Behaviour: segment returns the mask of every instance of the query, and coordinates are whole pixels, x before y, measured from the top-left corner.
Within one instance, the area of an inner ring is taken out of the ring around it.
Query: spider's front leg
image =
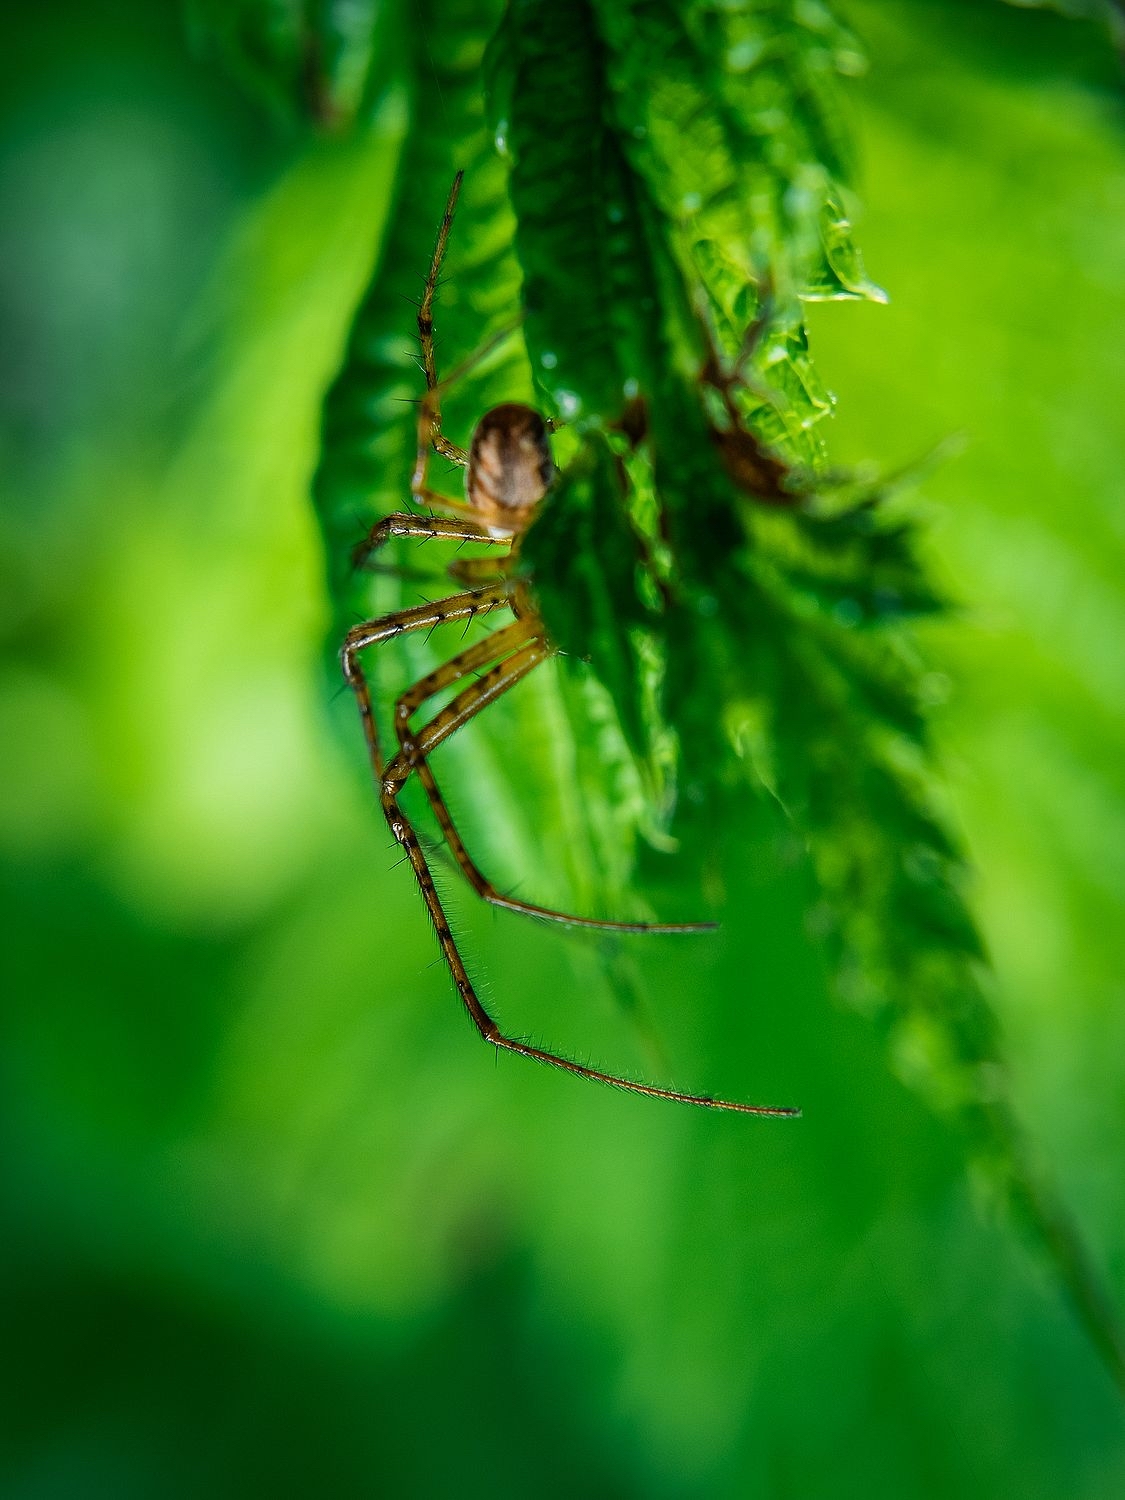
[[[436,386],[427,390],[419,409],[416,456],[410,487],[412,496],[420,506],[435,505],[463,514],[471,514],[470,508],[464,504],[429,488],[427,483],[429,456],[432,449],[463,468],[468,464],[468,455],[461,449],[447,440],[441,432],[440,392]]]
[[[433,304],[464,173],[459,171],[454,178],[438,234],[417,317],[423,371],[426,379],[427,390],[419,412],[416,462],[411,481],[411,492],[420,504],[446,503],[443,497],[429,490],[426,483],[430,447],[462,468],[469,461],[464,451],[446,439],[441,430],[441,414],[434,342]]]

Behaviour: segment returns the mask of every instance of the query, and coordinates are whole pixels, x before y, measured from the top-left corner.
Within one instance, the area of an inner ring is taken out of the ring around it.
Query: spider
[[[379,521],[354,551],[357,567],[394,536],[476,543],[509,550],[497,560],[487,556],[451,564],[450,577],[478,585],[437,601],[398,611],[357,625],[348,632],[341,651],[343,676],[355,695],[381,805],[393,835],[411,865],[459,997],[481,1039],[498,1048],[631,1093],[709,1108],[762,1116],[794,1117],[799,1109],[746,1104],[649,1085],[591,1067],[505,1034],[485,1009],[471,981],[438,896],[423,848],[399,801],[403,788],[413,775],[421,783],[454,859],[478,895],[494,906],[558,922],[616,932],[680,933],[704,931],[715,924],[620,922],[572,916],[502,894],[472,861],[445,803],[428,761],[436,748],[554,654],[526,580],[515,572],[520,539],[549,495],[554,473],[548,436],[555,426],[526,404],[505,403],[488,410],[477,423],[466,453],[442,433],[440,395],[469,365],[439,383],[435,366],[433,304],[463,175],[459,171],[452,184],[417,317],[426,390],[419,409],[416,458],[410,488],[413,500],[428,513],[395,513]],[[398,750],[389,760],[383,752],[360,655],[366,649],[412,630],[429,630],[448,621],[469,621],[496,611],[508,611],[515,619],[430,672],[398,696],[393,714]],[[427,487],[427,470],[431,449],[465,469],[465,502],[452,500]],[[479,675],[417,730],[411,718],[428,700],[472,674]]]

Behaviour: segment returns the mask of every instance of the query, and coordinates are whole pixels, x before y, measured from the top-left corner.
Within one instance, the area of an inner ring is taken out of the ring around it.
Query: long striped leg
[[[468,463],[468,454],[445,438],[441,430],[440,396],[443,389],[447,389],[485,359],[520,327],[522,318],[506,325],[493,334],[448,376],[438,383],[433,371],[432,320],[427,315],[426,322],[429,332],[422,334],[423,348],[429,351],[423,360],[429,387],[419,406],[415,463],[411,478],[411,494],[419,505],[438,506],[456,515],[475,520],[480,515],[473,506],[430,489],[427,483],[430,448],[464,468]],[[548,422],[549,431],[553,431],[563,424]],[[419,313],[419,328],[423,329],[423,315]]]
[[[743,1104],[651,1086],[601,1071],[504,1035],[483,1006],[471,982],[445,916],[422,847],[398,800],[403,786],[416,769],[416,757],[424,758],[461,726],[521,680],[552,653],[546,641],[535,638],[467,688],[415,734],[413,751],[400,751],[381,773],[381,802],[395,840],[401,844],[413,868],[446,961],[463,1004],[482,1039],[503,1050],[562,1069],[584,1079],[600,1082],[637,1094],[715,1109],[770,1117],[792,1117],[800,1114],[799,1109]]]
[[[510,545],[510,538],[495,536],[473,519],[447,519],[439,516],[396,513],[377,521],[364,540],[353,549],[352,560],[355,567],[361,568],[370,556],[396,537],[414,537],[421,541],[440,539],[496,545]],[[444,505],[444,497],[434,497]]]
[[[468,557],[457,557],[452,559],[446,571],[449,577],[466,589],[481,587],[494,582],[504,575],[504,567],[506,559],[487,555]],[[499,541],[508,541],[508,538],[493,538]]]
[[[663,923],[616,921],[577,916],[518,899],[500,892],[472,860],[460,835],[425,757],[419,751],[409,725],[410,716],[429,698],[458,681],[468,673],[501,658],[536,634],[537,622],[520,620],[489,636],[436,669],[399,696],[395,708],[395,728],[402,751],[411,758],[413,769],[424,787],[439,824],[458,865],[477,894],[496,907],[567,925],[624,933],[691,934],[715,930],[715,923]],[[465,721],[480,709],[481,705],[467,713]]]
[[[468,620],[510,604],[506,588],[502,584],[399,611],[355,626],[347,633],[341,652],[341,663],[344,677],[354,692],[360,713],[369,754],[377,779],[382,777],[384,764],[367,680],[359,662],[359,651],[409,631],[433,628],[448,621],[462,619]]]
[[[439,230],[417,317],[422,363],[427,389],[419,410],[416,460],[411,483],[411,493],[420,504],[438,504],[462,514],[467,508],[428,489],[426,482],[430,447],[460,467],[465,467],[468,461],[466,452],[443,435],[440,402],[440,390],[451,385],[484,359],[520,326],[522,317],[498,330],[442,381],[438,381],[434,343],[433,306],[464,173],[459,170],[453,181]]]
[[[417,459],[411,489],[417,499],[425,490],[426,468],[431,445],[440,454],[462,467],[467,463],[467,454],[444,437],[441,431],[441,417],[434,345],[433,304],[464,172],[458,171],[452,184],[418,310],[417,319],[423,366],[427,388],[419,414]]]

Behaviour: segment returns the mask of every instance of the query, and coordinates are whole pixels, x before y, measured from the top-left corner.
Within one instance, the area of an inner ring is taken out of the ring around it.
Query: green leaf
[[[816,883],[808,924],[831,951],[838,996],[883,1027],[893,1067],[961,1128],[996,1192],[1023,1206],[1058,1253],[1061,1219],[1036,1181],[1008,1106],[980,939],[965,901],[965,865],[945,820],[927,743],[928,673],[909,624],[944,607],[917,556],[917,522],[890,485],[826,472],[817,426],[832,407],[813,366],[800,310],[807,298],[883,296],[866,278],[844,211],[849,152],[835,81],[861,64],[853,42],[820,4],[555,3],[513,0],[486,59],[493,132],[503,154],[493,156],[480,111],[479,73],[485,28],[458,7],[435,5],[427,20],[442,33],[442,120],[427,106],[428,80],[415,44],[413,114],[391,233],[355,323],[344,364],[325,408],[324,454],[316,483],[340,616],[388,597],[346,566],[359,521],[405,506],[415,441],[412,406],[422,382],[411,370],[401,295],[420,286],[453,166],[469,169],[438,308],[443,369],[460,361],[523,306],[523,330],[442,399],[445,430],[462,440],[495,400],[533,398],[562,423],[560,479],[522,545],[521,563],[553,642],[570,657],[557,688],[583,772],[560,796],[603,870],[627,882],[638,831],[661,843],[673,793],[680,858],[703,865],[717,825],[750,794],[770,799],[787,817],[778,862],[802,846]],[[1086,1271],[1060,1253],[1059,1264],[1094,1328]],[[404,642],[401,668],[417,670],[425,649]]]
[[[553,642],[569,657],[588,664],[616,707],[625,739],[638,762],[654,773],[660,731],[645,712],[651,689],[647,667],[652,655],[641,641],[651,640],[658,623],[658,590],[642,541],[629,515],[626,470],[602,435],[591,432],[552,490],[550,501],[520,547],[521,564],[528,570],[537,606]]]
[[[395,49],[398,40],[395,9],[374,0],[188,0],[188,19],[198,50],[215,50],[247,90],[259,98],[279,120],[290,125],[308,123],[339,133],[369,119],[378,102],[378,71]]]
[[[378,516],[406,508],[416,445],[416,403],[425,385],[417,366],[418,348],[411,304],[420,297],[444,203],[456,169],[467,171],[435,320],[439,377],[510,321],[518,297],[519,271],[511,249],[513,220],[507,201],[504,167],[495,154],[485,123],[479,72],[485,44],[498,16],[499,6],[437,4],[419,16],[408,71],[411,125],[397,178],[389,228],[367,290],[355,316],[341,368],[325,402],[321,459],[313,486],[340,620],[367,606],[371,583],[351,566],[351,550]],[[495,401],[531,393],[521,346],[514,339],[445,400],[447,429],[464,441],[476,416]],[[446,45],[432,57],[426,38],[439,29]],[[403,549],[397,560],[425,567],[425,561]],[[455,494],[439,460],[434,479]]]

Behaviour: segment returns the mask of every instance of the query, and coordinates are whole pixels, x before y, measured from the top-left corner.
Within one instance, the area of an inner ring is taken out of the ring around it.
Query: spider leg
[[[437,516],[396,513],[382,519],[373,526],[367,536],[353,549],[352,560],[355,567],[362,567],[368,558],[394,537],[415,537],[423,541],[441,538],[466,542],[493,544],[507,544],[511,538],[494,536],[478,522],[466,518],[452,519]],[[444,497],[434,496],[435,501],[445,502]]]
[[[489,336],[465,359],[438,383],[439,388],[447,389],[454,385],[472,369],[482,362],[497,348],[522,326],[525,317],[521,315],[505,324]]]
[[[462,468],[468,464],[467,454],[444,438],[441,432],[441,419],[439,395],[436,387],[423,398],[419,409],[416,457],[411,479],[411,492],[418,503],[447,503],[444,497],[428,488],[427,482],[430,447]]]
[[[510,604],[506,588],[498,585],[399,611],[354,626],[348,632],[341,651],[341,662],[344,678],[355,694],[364,730],[369,756],[377,777],[382,778],[384,765],[368,682],[357,655],[368,647],[412,630],[433,628],[449,620],[472,618]]]
[[[449,565],[446,571],[449,576],[465,587],[479,587],[487,583],[496,581],[498,577],[505,576],[503,571],[505,559],[499,559],[489,556],[455,558]]]
[[[456,862],[479,897],[495,907],[571,926],[621,933],[692,934],[716,930],[716,923],[667,923],[607,920],[578,916],[522,900],[501,892],[475,864],[461,837],[428,762],[410,731],[409,718],[425,701],[473,671],[503,657],[535,636],[541,626],[535,620],[517,620],[452,658],[413,685],[395,701],[395,727],[402,752],[409,756]],[[459,723],[466,723],[486,705],[477,699],[466,706]]]
[[[419,316],[420,335],[425,351],[423,364],[429,387],[419,406],[417,449],[410,489],[416,501],[440,505],[458,514],[473,516],[478,514],[473,508],[429,489],[427,484],[430,448],[463,468],[469,464],[468,454],[444,437],[441,427],[440,393],[454,384],[489,355],[520,327],[523,317],[504,326],[491,336],[447,376],[437,381],[433,350],[433,322],[425,296]]]
[[[471,355],[443,380],[438,380],[434,342],[433,307],[464,173],[458,170],[453,182],[439,230],[417,317],[422,363],[427,389],[419,409],[417,454],[411,488],[415,498],[421,501],[426,496],[426,477],[430,448],[462,468],[468,464],[468,453],[445,437],[442,431],[440,391],[455,382],[486,357],[521,326],[522,316],[498,329]]]
[[[772,1117],[792,1117],[800,1114],[799,1109],[737,1103],[644,1084],[599,1070],[505,1035],[481,1003],[470,980],[438,896],[422,847],[398,800],[403,785],[417,769],[417,756],[423,759],[472,716],[511,688],[551,654],[550,645],[537,636],[456,697],[416,734],[411,753],[403,749],[380,773],[381,801],[390,829],[411,863],[445,959],[462,1002],[480,1037],[496,1047],[554,1067],[588,1080],[604,1083],[636,1094],[720,1110]]]
[[[447,440],[441,432],[441,418],[434,344],[433,304],[464,173],[458,170],[453,182],[439,230],[429,271],[418,310],[417,321],[427,392],[420,409],[418,427],[418,454],[412,487],[416,497],[425,486],[426,465],[431,445],[440,454],[462,467],[468,462],[464,451]]]
[[[436,507],[449,513],[451,517],[467,522],[479,528],[483,528],[480,511],[466,501],[456,499],[424,486],[416,489],[412,484],[411,495],[420,506]],[[489,540],[497,542],[510,543],[512,539],[512,532],[507,529],[489,526],[487,535],[483,538],[474,536],[465,540]]]
[[[434,329],[432,317],[433,303],[445,255],[464,172],[459,169],[453,180],[438,233],[432,258],[417,316],[423,367],[428,391],[432,392],[438,385],[433,339]]]

